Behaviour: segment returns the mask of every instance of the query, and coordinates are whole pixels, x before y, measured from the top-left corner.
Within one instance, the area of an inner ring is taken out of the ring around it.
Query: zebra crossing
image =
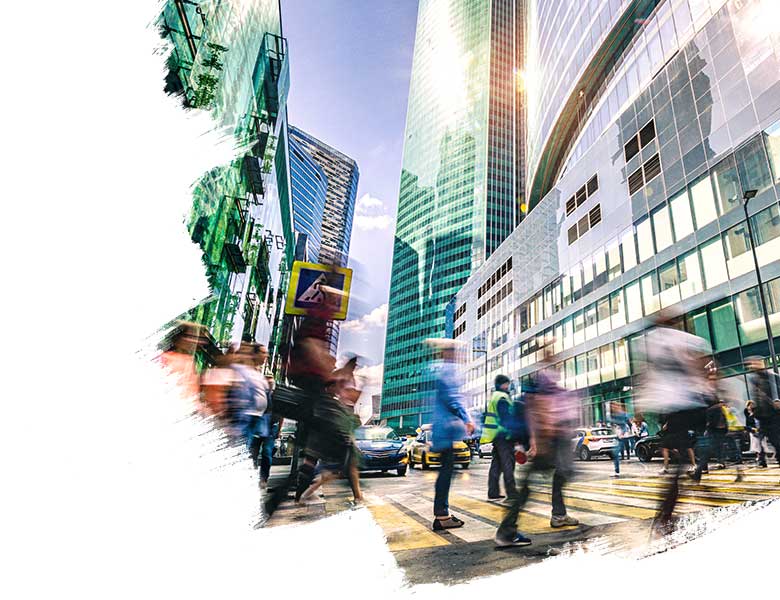
[[[440,532],[432,531],[434,471],[393,480],[386,479],[365,481],[365,506],[384,533],[390,550],[396,552],[434,548],[492,540],[506,507],[485,498],[485,474],[463,474],[453,485],[450,497],[450,510],[466,523],[462,528]],[[551,480],[532,480],[531,495],[518,520],[520,530],[531,536],[563,531],[571,532],[633,520],[653,519],[667,484],[663,475],[645,473],[613,479],[606,472],[571,481],[564,490],[565,503],[569,514],[580,521],[580,526],[552,529],[550,524]],[[737,471],[733,468],[713,472],[697,484],[683,476],[678,509],[679,514],[690,514],[780,496],[780,469],[772,467],[768,469],[748,468],[743,470],[741,480],[736,481]],[[350,494],[344,482],[333,482],[325,485],[324,496],[302,506],[289,502],[284,504],[269,522],[269,527],[305,521],[348,509]]]

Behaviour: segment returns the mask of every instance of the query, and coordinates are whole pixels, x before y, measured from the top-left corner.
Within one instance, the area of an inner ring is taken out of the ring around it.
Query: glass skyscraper
[[[272,364],[280,362],[278,322],[295,249],[292,221],[288,151],[285,116],[289,77],[286,40],[281,36],[281,16],[278,0],[227,0],[223,2],[167,0],[158,20],[161,35],[172,44],[164,87],[169,92],[179,95],[187,108],[209,111],[218,127],[231,133],[238,151],[229,165],[216,166],[198,180],[193,191],[193,207],[187,224],[192,241],[200,246],[211,295],[180,317],[206,325],[220,350],[243,339],[268,344]]]
[[[300,129],[289,126],[290,139],[300,153],[305,153],[324,173],[327,183],[325,203],[321,218],[320,241],[318,254],[309,253],[310,260],[324,264],[346,267],[348,262],[353,221],[359,176],[359,170],[356,162],[342,153]],[[328,326],[329,330],[329,345],[332,355],[337,352],[340,325],[338,321],[331,321]]]
[[[389,303],[381,414],[392,426],[415,427],[423,420],[422,403],[431,386],[422,373],[427,356],[421,342],[427,337],[442,337],[445,333],[444,308],[467,279],[508,236],[521,217],[520,205],[524,202],[524,89],[523,82],[525,2],[521,0],[420,0],[409,97]]]
[[[307,257],[316,262],[319,256],[322,237],[323,219],[323,213],[325,208],[328,180],[324,171],[301,144],[296,137],[289,137],[291,184],[293,203],[293,218],[295,231],[306,235],[300,240],[305,240]]]
[[[551,372],[565,386],[583,396],[580,420],[585,426],[607,418],[614,401],[632,413],[647,330],[662,309],[676,314],[675,326],[706,339],[735,398],[745,401],[750,396],[745,377],[745,359],[753,354],[769,358],[769,335],[780,348],[780,29],[780,4],[773,0],[547,1],[529,2],[528,70],[532,75],[528,90],[528,150],[529,212],[515,230],[460,290],[450,307],[452,336],[471,344],[484,341],[488,359],[469,355],[466,393],[471,407],[484,406],[485,381],[502,372],[519,383],[541,367],[542,348],[551,343],[556,354]],[[753,258],[754,250],[761,270],[771,331],[766,329]],[[742,202],[748,191],[756,193],[748,205],[755,246],[751,242]]]

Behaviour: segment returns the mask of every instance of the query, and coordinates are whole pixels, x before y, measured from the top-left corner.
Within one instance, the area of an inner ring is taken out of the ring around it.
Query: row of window
[[[478,298],[480,298],[507,273],[512,270],[512,258],[511,256],[479,287],[478,294]]]
[[[639,168],[629,175],[628,180],[628,187],[629,195],[633,196],[637,192],[641,189],[661,173],[661,166],[659,154],[657,153],[642,164]]]
[[[454,320],[456,321],[465,314],[465,313],[467,305],[464,301],[464,304],[459,307],[454,313]]]
[[[743,222],[705,242],[698,247],[664,264],[561,321],[554,326],[556,341],[560,346],[559,350],[565,350],[656,312],[748,272],[754,268],[747,228]],[[760,264],[764,265],[780,258],[780,212],[775,204],[751,217],[756,234],[756,253]],[[519,307],[515,312],[515,330],[523,332],[528,314]],[[531,305],[533,311],[543,311],[545,303]],[[528,347],[532,349],[533,339]]]
[[[571,214],[598,190],[598,178],[597,174],[594,174],[587,183],[580,188],[577,192],[568,199],[565,206],[567,216]]]
[[[628,140],[624,146],[624,150],[625,162],[627,163],[637,154],[655,139],[656,135],[655,131],[654,120],[651,119],[647,124],[640,129],[638,133]]]
[[[685,238],[734,209],[740,206],[743,189],[758,189],[760,193],[771,186],[772,178],[765,156],[761,136],[757,136],[735,153],[723,159],[710,171],[655,209],[594,254],[573,267],[520,306],[520,332],[525,331],[596,289]],[[776,226],[773,211],[764,211],[752,218],[759,246],[772,236]],[[735,251],[739,253],[738,240],[747,236],[744,224],[731,229],[729,236]],[[770,160],[774,158],[775,150],[768,147]],[[775,138],[769,136],[766,142],[770,147]],[[769,160],[774,167],[775,161]]]
[[[571,245],[602,220],[601,208],[600,204],[597,204],[575,224],[568,229],[568,244]]]
[[[480,319],[491,309],[508,296],[510,295],[513,289],[513,282],[510,280],[486,302],[478,308],[477,318]]]

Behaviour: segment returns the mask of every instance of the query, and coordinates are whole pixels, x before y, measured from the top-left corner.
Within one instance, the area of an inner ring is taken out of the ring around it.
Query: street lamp
[[[751,248],[758,285],[760,299],[764,320],[766,330],[774,377],[771,378],[771,387],[774,401],[778,399],[777,387],[778,367],[771,326],[763,285],[756,249],[752,227],[752,223],[748,211],[748,202],[758,194],[756,189],[744,191],[742,204],[746,220]]]

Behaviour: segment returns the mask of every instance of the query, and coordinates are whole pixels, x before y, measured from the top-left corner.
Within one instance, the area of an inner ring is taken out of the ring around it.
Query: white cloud
[[[387,303],[375,308],[369,313],[357,319],[346,321],[341,325],[341,331],[347,331],[355,333],[363,333],[373,328],[384,328],[387,322],[388,304]]]
[[[384,209],[384,202],[378,198],[372,196],[368,193],[366,193],[356,202],[356,212],[360,214],[366,214],[372,212],[378,212],[374,209]]]
[[[364,388],[370,388],[381,387],[383,376],[383,362],[382,364],[372,365],[358,368],[355,372],[355,375],[362,380]]]
[[[389,228],[393,222],[393,218],[388,215],[381,215],[373,216],[359,215],[354,218],[354,225],[361,230],[385,230]]]

